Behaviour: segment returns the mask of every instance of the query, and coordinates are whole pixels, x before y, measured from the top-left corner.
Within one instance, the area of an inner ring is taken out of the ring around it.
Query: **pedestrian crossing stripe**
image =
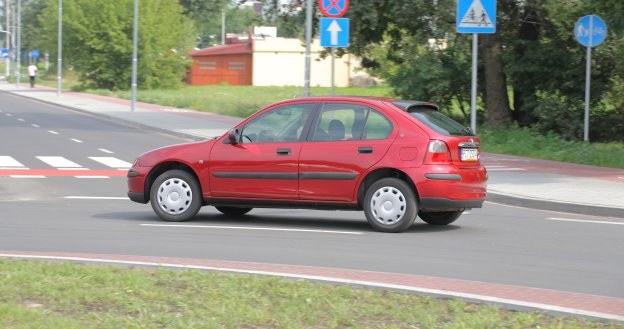
[[[48,168],[30,168],[26,166],[21,162],[10,156],[1,155],[0,158],[0,177],[25,178],[65,177],[90,178],[105,178],[126,176],[127,171],[133,164],[114,157],[88,157],[89,161],[93,161],[112,169],[90,169],[85,167],[62,156],[32,156],[45,164]]]
[[[473,0],[473,1],[469,8],[459,23],[458,27],[462,28],[475,27],[489,27],[493,25],[492,21],[487,13],[480,0]]]

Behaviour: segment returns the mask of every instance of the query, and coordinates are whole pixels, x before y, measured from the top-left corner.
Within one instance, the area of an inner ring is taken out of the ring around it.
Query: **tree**
[[[133,0],[64,0],[63,5],[63,56],[66,67],[74,69],[85,86],[108,89],[126,89],[130,87],[132,47]],[[139,8],[139,65],[138,84],[140,88],[175,88],[179,86],[186,72],[187,62],[185,55],[193,46],[194,32],[191,21],[182,14],[182,7],[176,3],[166,0],[141,1]],[[42,31],[49,49],[55,49],[57,38],[57,26],[58,0],[42,0],[46,4],[39,18]]]

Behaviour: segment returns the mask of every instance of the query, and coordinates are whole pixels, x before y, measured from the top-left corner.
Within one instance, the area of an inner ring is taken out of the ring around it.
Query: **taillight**
[[[451,157],[449,149],[447,145],[444,141],[438,140],[431,140],[429,143],[425,160],[425,164],[429,164],[450,163],[451,161]]]

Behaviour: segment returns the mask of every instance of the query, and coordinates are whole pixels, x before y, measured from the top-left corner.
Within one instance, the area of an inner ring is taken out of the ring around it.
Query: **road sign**
[[[8,58],[9,57],[9,53],[8,49],[4,48],[2,49],[0,49],[0,57],[4,59]]]
[[[327,17],[337,18],[343,16],[346,12],[348,8],[349,4],[349,0],[319,0],[319,8],[322,13]]]
[[[456,31],[459,33],[496,33],[496,0],[458,0],[457,6],[456,27]]]
[[[349,18],[324,18],[320,18],[320,42],[322,47],[347,47],[349,40]]]
[[[31,58],[35,59],[40,57],[40,52],[36,49],[32,50],[31,49],[30,56]]]
[[[607,28],[606,24],[599,16],[595,15],[588,15],[583,17],[575,24],[574,33],[577,40],[581,44],[586,47],[594,47],[599,45],[606,39],[607,33]]]

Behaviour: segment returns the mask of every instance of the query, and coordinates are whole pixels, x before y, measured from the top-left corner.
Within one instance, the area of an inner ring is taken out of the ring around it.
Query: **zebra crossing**
[[[0,155],[0,177],[21,178],[73,177],[78,178],[105,178],[125,176],[128,169],[133,165],[129,162],[112,156],[90,156],[80,159],[69,159],[63,156],[36,156],[18,159],[12,156],[4,155]]]

